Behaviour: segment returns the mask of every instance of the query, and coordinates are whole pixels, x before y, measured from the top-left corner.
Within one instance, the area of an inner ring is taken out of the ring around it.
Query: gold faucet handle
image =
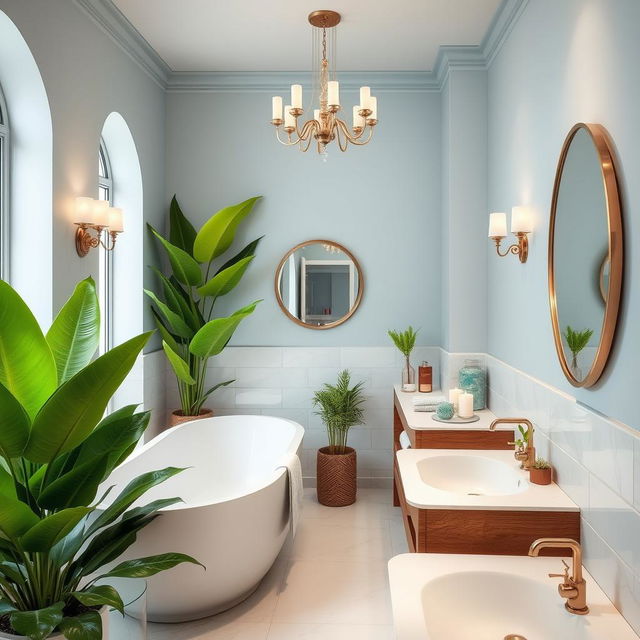
[[[562,562],[564,566],[564,572],[560,574],[551,573],[547,575],[550,577],[559,577],[563,578],[565,584],[569,584],[571,580],[570,581],[569,572],[569,566],[567,562],[563,559],[562,558]]]

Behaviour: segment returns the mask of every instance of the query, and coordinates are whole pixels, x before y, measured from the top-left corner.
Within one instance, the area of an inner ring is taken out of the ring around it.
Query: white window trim
[[[101,314],[100,353],[105,353],[113,347],[113,283],[114,279],[113,268],[113,252],[105,250],[101,245],[99,251],[99,279],[98,286]],[[113,173],[107,149],[102,137],[100,141],[99,151],[105,171],[106,176],[98,175],[99,196],[101,190],[105,190],[111,207],[113,206],[114,196]]]
[[[9,267],[10,263],[9,254],[10,224],[9,204],[10,164],[10,132],[8,111],[1,87],[0,88],[0,279],[8,281],[10,276]]]

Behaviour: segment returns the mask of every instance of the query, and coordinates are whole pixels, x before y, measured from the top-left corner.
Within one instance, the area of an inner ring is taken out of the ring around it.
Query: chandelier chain
[[[326,29],[327,28],[323,27],[323,36],[322,40],[323,54],[323,60],[327,60],[327,55],[326,34]]]

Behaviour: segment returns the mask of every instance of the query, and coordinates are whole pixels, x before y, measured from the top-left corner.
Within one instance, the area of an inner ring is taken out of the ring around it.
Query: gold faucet
[[[563,559],[562,561],[565,568],[563,574],[549,574],[549,577],[563,577],[563,582],[557,586],[561,597],[566,599],[565,607],[571,614],[584,615],[588,613],[589,609],[586,603],[586,583],[582,574],[582,552],[580,544],[571,538],[540,538],[533,542],[528,552],[529,556],[538,556],[541,549],[546,548],[569,548],[572,552],[573,560],[572,575],[569,577],[569,566]]]
[[[528,470],[532,467],[536,459],[533,434],[534,428],[530,420],[523,418],[498,418],[490,424],[489,428],[492,432],[498,424],[517,424],[524,423],[527,427],[527,440],[525,450],[517,450],[514,455],[515,459],[521,462],[521,468]],[[516,443],[508,443],[512,444]]]

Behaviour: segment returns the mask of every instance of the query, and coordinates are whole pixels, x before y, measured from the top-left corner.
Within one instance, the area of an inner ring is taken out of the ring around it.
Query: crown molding
[[[122,13],[111,0],[74,0],[75,4],[85,11],[102,30],[113,39],[116,44],[146,73],[162,88],[166,88],[168,78],[173,71]]]
[[[268,72],[247,71],[239,72],[174,72],[115,5],[112,0],[73,0],[81,8],[161,87],[170,93],[191,92],[233,92],[280,91],[294,83],[310,84],[310,71]],[[462,46],[441,46],[432,71],[368,71],[360,72],[346,71],[339,74],[342,90],[356,90],[363,85],[370,85],[378,92],[390,91],[427,92],[440,92],[452,70],[485,70],[489,68],[527,4],[529,0],[503,0],[481,44]]]

